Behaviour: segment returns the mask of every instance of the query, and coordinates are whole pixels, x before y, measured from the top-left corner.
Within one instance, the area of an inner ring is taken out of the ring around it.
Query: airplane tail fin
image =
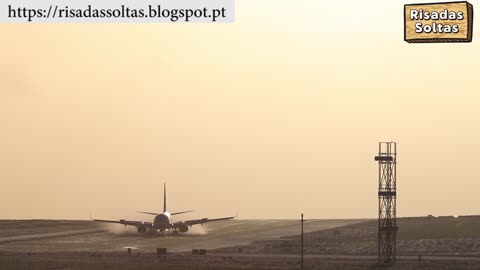
[[[164,205],[163,212],[166,212],[167,211],[166,200],[166,183],[164,183]]]

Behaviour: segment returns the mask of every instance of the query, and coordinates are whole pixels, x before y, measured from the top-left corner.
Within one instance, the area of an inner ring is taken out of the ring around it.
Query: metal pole
[[[304,265],[304,215],[302,212],[301,217],[301,269],[303,269]]]

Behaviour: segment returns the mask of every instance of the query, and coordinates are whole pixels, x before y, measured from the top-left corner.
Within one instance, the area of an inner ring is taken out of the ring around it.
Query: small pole
[[[301,269],[305,268],[304,267],[304,215],[302,212],[301,217]]]

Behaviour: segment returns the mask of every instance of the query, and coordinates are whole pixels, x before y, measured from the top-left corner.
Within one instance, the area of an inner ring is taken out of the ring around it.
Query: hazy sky
[[[18,24],[1,24],[0,99],[0,218],[52,218],[87,219],[89,207],[97,217],[112,218],[130,217],[135,210],[153,211],[162,210],[162,183],[167,182],[169,211],[198,209],[192,216],[220,216],[233,214],[240,207],[240,218],[295,218],[303,211],[307,218],[342,218],[375,217],[377,213],[377,165],[374,161],[378,141],[393,140],[398,142],[398,216],[480,214],[480,173],[478,169],[480,100],[479,85],[480,47],[478,19],[474,21],[474,41],[469,44],[406,44],[403,37],[403,1],[288,1],[237,0],[235,24],[106,24],[102,25]]]

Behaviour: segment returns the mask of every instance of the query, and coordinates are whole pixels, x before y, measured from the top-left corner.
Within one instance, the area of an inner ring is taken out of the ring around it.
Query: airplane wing
[[[153,224],[150,222],[137,221],[119,220],[107,220],[97,219],[93,219],[93,221],[98,222],[108,223],[112,223],[121,224],[127,226],[127,225],[131,226],[135,226],[137,227],[142,225],[144,226],[151,227]]]
[[[137,226],[143,225],[147,227],[152,227],[153,225],[154,224],[150,222],[136,221],[130,221],[122,219],[117,221],[118,220],[109,220],[97,219],[93,219],[92,216],[90,209],[89,211],[90,219],[95,222],[112,223],[121,224],[127,226],[127,225],[134,226],[139,227]]]
[[[237,210],[237,214],[234,216],[218,218],[211,219],[207,218],[196,219],[192,220],[181,221],[173,223],[172,226],[173,228],[177,228],[185,225],[190,226],[198,224],[202,224],[203,225],[205,223],[217,221],[228,220],[236,218],[238,214],[238,212]]]

